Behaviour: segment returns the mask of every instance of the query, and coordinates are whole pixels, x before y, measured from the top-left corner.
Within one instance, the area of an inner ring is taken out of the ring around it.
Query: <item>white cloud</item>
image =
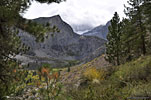
[[[75,25],[79,26],[82,25],[86,25],[94,27],[100,25],[100,24],[104,24],[112,18],[115,11],[116,11],[121,15],[119,16],[124,17],[124,13],[123,12],[124,8],[123,4],[126,4],[127,0],[66,0],[66,2],[63,2],[59,4],[54,3],[47,5],[49,4],[42,4],[35,2],[33,2],[33,3],[27,12],[24,16],[26,18],[31,19],[39,17],[48,17],[59,14],[62,18],[62,19],[68,23],[72,26]]]

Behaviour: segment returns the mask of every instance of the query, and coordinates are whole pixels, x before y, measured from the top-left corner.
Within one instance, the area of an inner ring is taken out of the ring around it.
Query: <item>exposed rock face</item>
[[[100,38],[103,39],[107,40],[108,28],[110,24],[110,21],[108,21],[106,25],[101,25],[95,28],[90,31],[87,32],[82,35],[86,36],[95,36]]]
[[[33,20],[35,21],[42,24],[50,23],[51,26],[55,26],[54,25],[61,31],[59,32],[51,33],[50,31],[49,36],[44,42],[40,43],[38,43],[36,42],[34,37],[25,32],[20,32],[19,36],[21,36],[22,41],[27,45],[31,48],[30,49],[28,53],[26,54],[33,58],[39,58],[41,59],[37,61],[39,62],[55,63],[59,61],[67,63],[67,61],[74,60],[78,60],[84,62],[86,62],[104,53],[105,49],[104,44],[106,41],[97,37],[91,36],[82,36],[75,33],[74,33],[72,28],[68,24],[63,21],[59,15],[56,16],[50,17],[44,18],[44,17],[36,19]],[[52,37],[51,34],[54,34]]]

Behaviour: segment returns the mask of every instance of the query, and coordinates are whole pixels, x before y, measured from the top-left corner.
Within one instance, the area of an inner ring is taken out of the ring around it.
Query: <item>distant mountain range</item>
[[[82,34],[89,31],[90,29],[91,31],[94,27],[90,25],[83,24],[79,25],[74,25],[72,24],[71,26],[73,29],[75,33]]]
[[[100,38],[103,39],[107,40],[108,28],[110,24],[110,21],[109,21],[105,24],[107,25],[101,25],[85,33],[82,34],[85,36],[95,36]]]
[[[31,48],[30,49],[25,56],[17,56],[17,58],[25,63],[49,63],[54,67],[62,67],[69,64],[69,62],[73,61],[77,61],[82,63],[87,62],[99,56],[103,53],[105,52],[105,48],[106,38],[107,30],[103,30],[101,31],[103,35],[100,36],[102,36],[101,38],[97,37],[94,35],[87,35],[88,33],[83,34],[85,35],[80,35],[74,32],[70,25],[63,21],[59,15],[51,17],[43,17],[32,20],[38,23],[43,24],[50,23],[51,26],[49,27],[56,26],[60,31],[61,32],[49,33],[48,32],[49,36],[48,39],[41,43],[37,43],[34,36],[30,35],[26,32],[22,31],[20,31],[19,36],[20,36],[23,43],[24,43]],[[96,34],[98,32],[99,34],[99,30],[100,28],[97,29],[92,30],[93,33],[96,30]],[[101,26],[101,28],[101,29],[105,29],[105,26]],[[54,36],[51,36],[51,34],[54,34]],[[90,30],[89,34],[91,32]],[[105,33],[102,32],[104,31]]]

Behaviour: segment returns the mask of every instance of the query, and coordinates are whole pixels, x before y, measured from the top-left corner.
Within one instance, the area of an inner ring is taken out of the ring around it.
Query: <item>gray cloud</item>
[[[121,15],[119,16],[124,17],[124,13],[123,12],[124,8],[123,4],[124,4],[128,1],[126,0],[68,0],[65,2],[63,2],[59,4],[54,3],[47,5],[49,4],[42,4],[35,2],[33,2],[31,6],[28,10],[24,16],[26,18],[31,19],[39,17],[48,17],[59,14],[62,18],[62,19],[68,23],[76,30],[77,27],[80,26],[78,27],[84,26],[88,26],[88,28],[94,27],[100,25],[100,24],[104,24],[112,18],[115,11],[116,11]],[[83,29],[83,31],[85,30],[87,29]],[[80,31],[82,31],[81,29]]]

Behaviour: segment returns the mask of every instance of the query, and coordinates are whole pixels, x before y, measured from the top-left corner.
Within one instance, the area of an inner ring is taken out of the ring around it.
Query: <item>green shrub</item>
[[[74,89],[70,91],[68,96],[73,99],[70,100],[125,100],[129,97],[136,97],[140,96],[142,97],[147,96],[151,96],[151,56],[147,56],[145,57],[141,57],[138,59],[127,63],[119,66],[112,66],[111,72],[110,69],[106,70],[110,72],[108,72],[104,71],[105,73],[103,77],[103,79],[100,85],[93,84],[89,83],[84,87],[79,88],[81,89],[75,90]],[[91,81],[94,79],[100,79],[101,75],[99,70],[97,70],[93,67],[85,70],[85,71],[83,74],[85,78],[91,80]],[[112,67],[116,67],[117,68],[114,68]],[[109,76],[105,76],[107,75]]]
[[[105,75],[105,71],[103,69],[99,70],[98,70],[94,67],[90,67],[92,68],[87,68],[85,72],[83,74],[84,78],[85,78],[90,81],[97,80],[101,81],[104,80]]]
[[[117,79],[118,80],[124,81],[127,82],[146,80],[146,81],[150,79],[151,79],[151,57],[147,56],[149,57],[142,57],[134,61],[127,63],[123,65],[119,66],[119,70],[117,72],[116,71],[112,77]]]

